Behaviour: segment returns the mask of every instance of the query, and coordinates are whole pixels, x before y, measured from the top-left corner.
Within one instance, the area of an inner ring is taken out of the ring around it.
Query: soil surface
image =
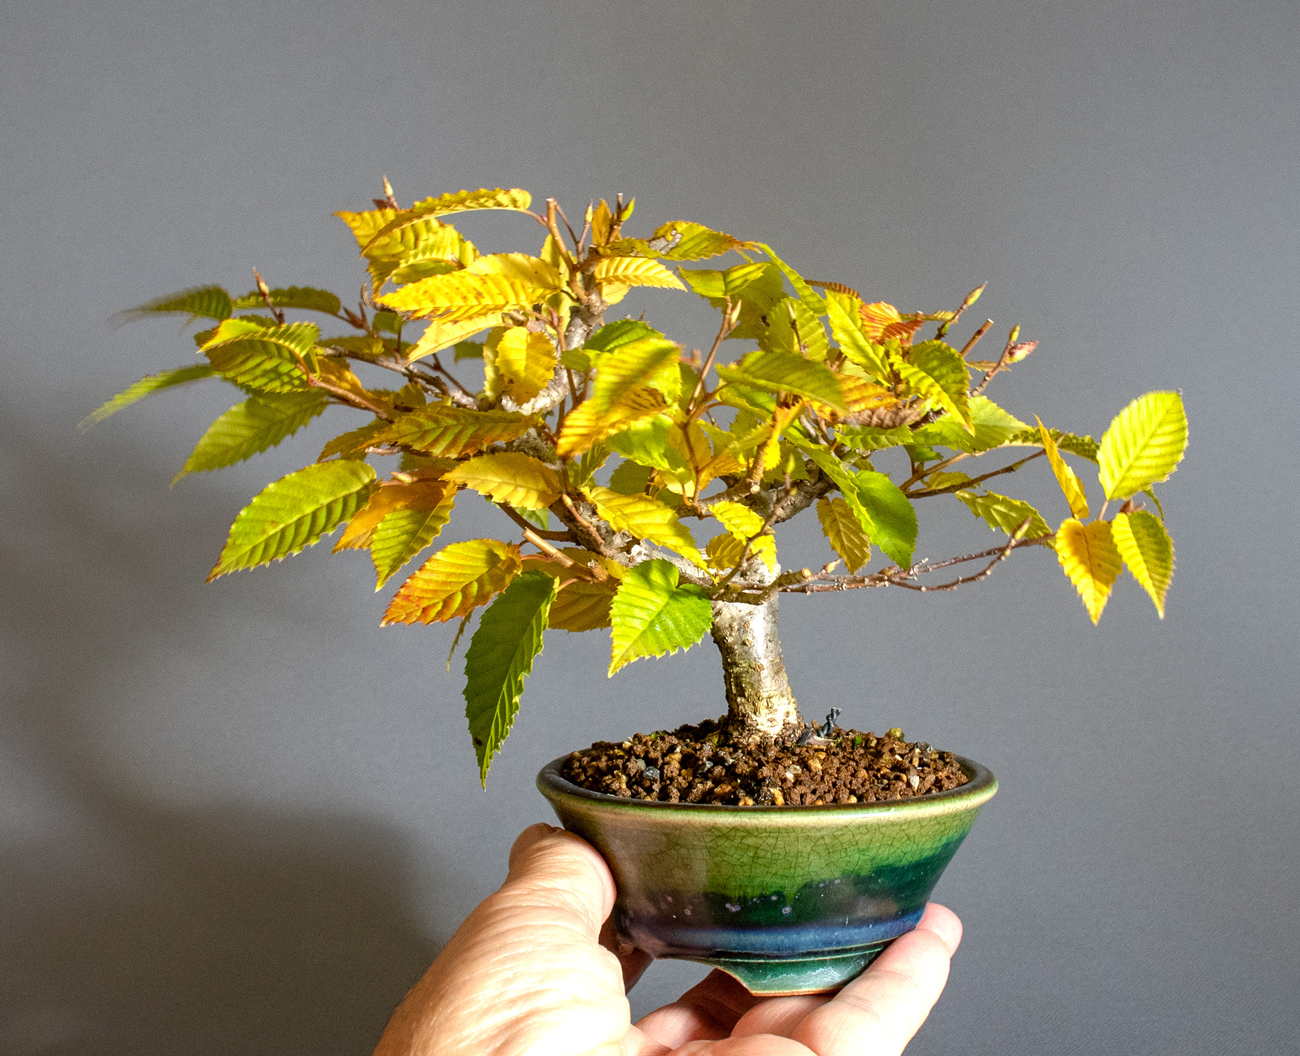
[[[940,752],[924,742],[907,742],[897,727],[880,736],[837,727],[832,714],[823,725],[794,726],[775,737],[737,736],[721,719],[649,734],[637,734],[623,743],[601,742],[569,755],[560,769],[563,777],[580,787],[625,798],[660,801],[736,805],[802,805],[896,800],[956,788],[968,780],[951,752]]]

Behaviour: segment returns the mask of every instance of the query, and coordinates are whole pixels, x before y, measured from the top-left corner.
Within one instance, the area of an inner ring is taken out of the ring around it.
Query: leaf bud
[[[977,302],[987,286],[987,281],[970,292],[965,299],[962,306],[964,308],[969,308]]]
[[[1014,345],[1018,340],[1021,328],[1019,324],[1017,324],[1011,329],[1008,340],[1008,343]]]

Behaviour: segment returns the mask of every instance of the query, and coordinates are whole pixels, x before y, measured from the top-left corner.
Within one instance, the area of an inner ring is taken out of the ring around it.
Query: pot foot
[[[733,957],[690,958],[719,969],[734,977],[755,996],[771,997],[828,992],[838,990],[861,974],[893,940],[821,957],[785,960]]]

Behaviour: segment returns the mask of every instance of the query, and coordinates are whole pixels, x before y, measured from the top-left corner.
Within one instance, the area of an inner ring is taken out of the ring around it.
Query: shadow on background
[[[0,717],[0,850],[0,1051],[9,1054],[309,1054],[368,1052],[397,1001],[433,958],[438,946],[411,915],[404,900],[409,858],[399,835],[369,820],[235,803],[179,807],[137,787],[95,737],[114,723],[105,706],[116,674],[148,661],[152,636],[162,635],[195,589],[167,559],[168,549],[211,528],[201,503],[157,503],[157,490],[168,469],[146,450],[123,451],[125,430],[113,437],[112,464],[103,460],[103,447],[27,418],[16,407],[0,405],[0,484],[4,513],[0,551],[0,648],[6,656]],[[167,505],[168,524],[122,514],[136,502],[132,492],[154,496],[145,509]]]

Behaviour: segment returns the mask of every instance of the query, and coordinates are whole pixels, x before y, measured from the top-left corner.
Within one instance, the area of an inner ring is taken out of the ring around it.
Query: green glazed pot
[[[979,809],[998,789],[993,773],[977,763],[958,757],[969,782],[957,789],[897,801],[823,806],[743,807],[630,800],[579,788],[560,776],[561,758],[542,769],[536,782],[566,828],[594,845],[610,866],[619,891],[612,917],[621,936],[653,956],[692,960],[715,966],[734,976],[753,993],[770,996],[835,990],[860,974],[891,941],[915,927],[939,876],[973,825]]]

